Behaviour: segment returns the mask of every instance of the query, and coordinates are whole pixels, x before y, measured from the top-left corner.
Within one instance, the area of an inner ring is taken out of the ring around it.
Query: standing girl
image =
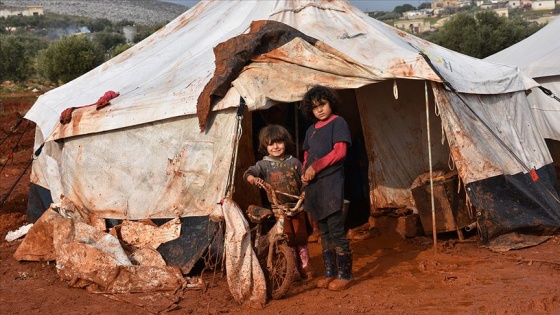
[[[276,190],[293,195],[299,195],[302,187],[301,179],[302,173],[302,165],[299,160],[286,153],[286,149],[294,146],[291,136],[285,128],[279,125],[269,125],[261,130],[259,134],[259,151],[269,154],[253,166],[249,167],[243,176],[246,181],[257,186],[265,182],[269,184]],[[288,237],[288,244],[294,251],[298,260],[297,268],[302,278],[309,281],[312,277],[312,273],[309,265],[309,254],[307,240],[307,234],[305,216],[305,212],[302,211],[291,217],[287,217],[284,223],[284,231]],[[283,203],[288,201],[286,196],[278,195],[279,201]]]
[[[347,289],[351,285],[352,275],[352,254],[345,234],[343,206],[344,196],[344,174],[343,165],[347,150],[347,146],[351,145],[351,136],[349,128],[345,120],[333,113],[337,109],[339,102],[333,91],[323,86],[314,86],[304,96],[302,109],[305,117],[315,123],[307,130],[303,144],[304,156],[304,174],[301,181],[308,184],[306,189],[305,210],[310,212],[313,219],[318,221],[322,247],[323,258],[326,270],[325,277],[318,280],[317,287],[338,291]]]

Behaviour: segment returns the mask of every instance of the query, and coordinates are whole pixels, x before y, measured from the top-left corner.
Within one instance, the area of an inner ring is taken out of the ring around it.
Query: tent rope
[[[20,118],[12,127],[6,136],[0,143],[1,146],[10,136],[11,136],[16,132],[19,126],[22,122],[24,119],[24,117],[20,117]]]
[[[490,133],[498,142],[527,172],[532,174],[535,170],[526,165],[521,159],[495,132],[474,110],[464,99],[457,91],[441,74],[436,68],[433,64],[428,56],[420,50],[418,50],[420,55],[422,56],[431,68],[442,81],[442,83],[454,93],[461,101],[466,107]],[[538,176],[537,179],[532,180],[537,183],[543,189],[560,205],[560,199],[551,192],[542,182],[538,181]]]
[[[228,175],[226,189],[226,197],[230,197],[233,195],[234,187],[235,169],[236,169],[239,144],[242,134],[242,126],[241,122],[243,118],[243,113],[246,106],[245,100],[240,96],[240,103],[237,111],[236,118],[236,130],[234,142],[234,148],[230,165],[230,169]]]
[[[6,162],[6,163],[3,164],[1,169],[0,170],[0,174],[1,174],[10,159],[11,159],[13,163],[13,155],[14,153],[17,149],[23,137],[29,126],[29,121],[27,121],[27,123],[24,129],[16,143],[12,148],[9,154],[8,153],[8,158]]]
[[[436,225],[435,204],[434,192],[433,169],[432,155],[431,144],[431,140],[430,129],[431,131],[429,112],[429,101],[427,83],[428,82],[424,81],[425,95],[426,120],[427,130],[427,138],[429,163],[430,185],[431,206],[432,222],[432,228],[433,244],[434,254],[437,254],[437,229]]]
[[[43,147],[43,143],[35,152],[34,155],[28,163],[17,179],[12,185],[8,191],[3,195],[1,200],[0,201],[0,207],[2,207],[2,206],[21,179],[31,165],[34,159],[41,153]]]

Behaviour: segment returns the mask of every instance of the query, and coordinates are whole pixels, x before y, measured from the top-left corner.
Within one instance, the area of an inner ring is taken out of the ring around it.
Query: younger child
[[[306,189],[305,210],[311,213],[312,218],[318,221],[324,263],[326,268],[325,277],[318,281],[317,287],[330,289],[336,291],[344,290],[351,285],[352,275],[352,254],[345,234],[343,206],[344,196],[344,175],[343,164],[346,154],[347,146],[351,145],[351,136],[349,128],[345,120],[333,113],[337,108],[339,102],[332,90],[322,86],[314,86],[304,96],[302,110],[306,118],[315,123],[307,130],[303,144],[304,156],[304,174],[301,180],[308,185]]]
[[[300,195],[302,185],[301,181],[302,169],[302,165],[300,161],[290,155],[286,154],[286,148],[295,146],[291,136],[285,128],[279,125],[269,125],[261,130],[259,134],[259,151],[269,154],[253,166],[249,167],[243,176],[245,180],[251,184],[256,185],[261,184],[265,182],[271,185],[273,189],[293,195]],[[287,217],[284,224],[284,231],[288,237],[288,244],[294,251],[298,260],[298,270],[302,278],[306,280],[312,279],[312,274],[309,264],[309,254],[307,242],[307,236],[305,216],[305,212],[302,211],[291,217]],[[279,194],[277,195],[279,202],[294,202],[289,197]]]

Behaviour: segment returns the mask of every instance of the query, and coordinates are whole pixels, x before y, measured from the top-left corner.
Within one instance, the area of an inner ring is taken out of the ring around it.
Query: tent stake
[[[425,103],[426,111],[427,133],[428,150],[429,160],[430,186],[431,205],[432,219],[432,226],[433,242],[434,254],[437,254],[437,236],[435,214],[434,196],[433,177],[432,161],[431,140],[430,129],[429,108],[429,104],[427,84],[424,80],[425,88]]]

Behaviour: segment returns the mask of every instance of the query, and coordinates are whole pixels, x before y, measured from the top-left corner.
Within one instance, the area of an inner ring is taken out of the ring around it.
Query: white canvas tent
[[[203,1],[140,43],[88,73],[41,96],[25,117],[37,123],[36,148],[44,147],[33,164],[32,184],[48,191],[54,203],[63,195],[77,206],[106,219],[163,219],[206,216],[226,221],[226,265],[233,296],[240,301],[262,301],[252,252],[248,247],[247,225],[238,206],[248,194],[234,173],[254,161],[253,150],[247,148],[251,141],[252,127],[247,116],[275,105],[298,102],[310,86],[320,84],[336,89],[348,97],[341,112],[363,138],[369,163],[367,188],[369,192],[371,209],[415,205],[409,186],[417,176],[428,171],[431,165],[448,169],[452,160],[473,204],[485,241],[516,232],[550,235],[560,227],[560,207],[550,171],[551,158],[541,136],[533,126],[525,92],[538,84],[514,68],[474,59],[437,46],[372,19],[345,1],[315,0],[239,1]],[[67,108],[92,103],[110,89],[121,94],[100,111],[92,107],[76,109],[69,124],[60,124],[58,115]],[[524,217],[521,225],[502,224],[515,212],[535,213]],[[236,112],[242,98],[250,112],[242,122]],[[533,183],[529,172],[532,168],[541,178]],[[436,140],[428,146],[428,133]]]
[[[485,58],[485,60],[517,67],[523,72],[552,92],[556,97],[560,97],[560,42],[557,35],[560,31],[560,18],[556,17],[555,19],[531,36],[495,54]],[[560,102],[552,97],[544,93],[539,88],[534,88],[532,92],[528,97],[535,120],[540,131],[544,138],[557,140],[560,141]]]
[[[537,128],[545,139],[554,162],[557,178],[560,178],[560,61],[560,42],[557,35],[560,31],[560,18],[556,17],[539,31],[522,41],[486,58],[486,60],[518,67],[523,72],[538,82],[541,86],[533,89],[528,98]]]

